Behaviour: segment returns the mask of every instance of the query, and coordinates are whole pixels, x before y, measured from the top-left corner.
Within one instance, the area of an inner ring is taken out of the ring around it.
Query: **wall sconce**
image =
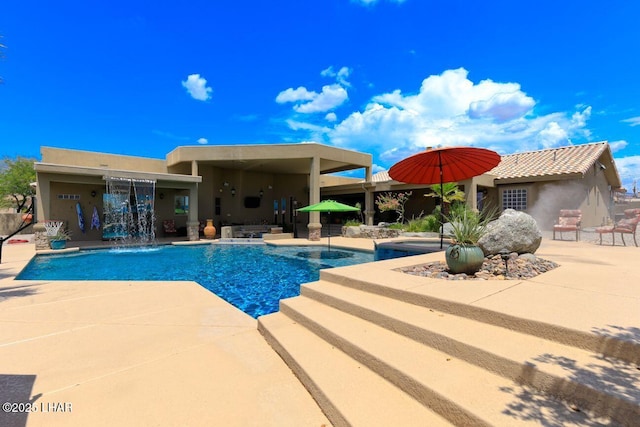
[[[261,188],[259,191],[259,197],[262,198],[263,198],[264,194],[264,192]]]
[[[236,195],[236,192],[235,187],[232,187],[230,191],[231,191],[231,195],[234,196]]]
[[[224,187],[228,187],[229,186],[229,182],[225,181],[224,181],[223,185]]]
[[[91,197],[95,198],[97,194],[98,193],[94,190],[92,190],[91,193]]]

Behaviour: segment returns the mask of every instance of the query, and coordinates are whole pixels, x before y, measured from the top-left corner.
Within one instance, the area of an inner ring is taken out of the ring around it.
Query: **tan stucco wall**
[[[140,157],[117,155],[103,153],[47,147],[41,147],[42,163],[47,163],[88,167],[128,170],[144,172],[167,173],[167,168],[165,160]]]
[[[102,196],[104,189],[93,185],[85,185],[69,183],[52,182],[50,195],[51,199],[49,214],[46,219],[64,221],[66,229],[71,232],[71,238],[76,241],[99,240],[102,238],[102,227],[98,230],[91,230],[91,218],[94,206],[98,209],[100,216],[101,226],[103,222],[102,211],[103,207]],[[76,208],[76,203],[80,203],[84,217],[85,223],[85,233],[80,230]],[[67,199],[59,199],[58,195],[80,195],[79,200]],[[91,191],[96,191],[96,197],[91,197]]]
[[[556,222],[561,209],[580,209],[582,213],[582,227],[595,227],[607,222],[610,217],[610,189],[604,173],[599,169],[592,168],[581,178],[541,182],[535,182],[519,184],[508,184],[499,186],[498,195],[502,210],[502,194],[505,189],[511,189],[526,188],[528,193],[528,208],[526,212],[534,217],[542,230],[551,230]]]

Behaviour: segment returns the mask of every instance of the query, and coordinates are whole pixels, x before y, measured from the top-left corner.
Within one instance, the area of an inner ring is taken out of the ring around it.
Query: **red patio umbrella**
[[[431,148],[411,156],[393,165],[389,171],[389,176],[393,179],[400,182],[418,184],[440,184],[442,192],[444,183],[461,181],[481,174],[490,170],[499,164],[501,159],[499,154],[491,150],[472,147],[446,147],[442,148]],[[443,210],[441,205],[440,213],[441,223],[441,249],[443,238]]]

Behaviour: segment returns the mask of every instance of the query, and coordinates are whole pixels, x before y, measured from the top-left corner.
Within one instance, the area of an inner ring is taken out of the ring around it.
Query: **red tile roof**
[[[495,176],[499,179],[533,177],[539,177],[572,174],[585,174],[608,148],[607,142],[594,143],[568,146],[507,155],[502,156],[500,164],[487,173]]]

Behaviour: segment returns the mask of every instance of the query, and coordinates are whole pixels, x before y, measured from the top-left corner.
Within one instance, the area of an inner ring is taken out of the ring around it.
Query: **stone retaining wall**
[[[400,230],[395,229],[391,229],[384,227],[360,225],[362,226],[342,226],[342,236],[349,238],[360,238],[377,239],[398,237],[400,234]]]

